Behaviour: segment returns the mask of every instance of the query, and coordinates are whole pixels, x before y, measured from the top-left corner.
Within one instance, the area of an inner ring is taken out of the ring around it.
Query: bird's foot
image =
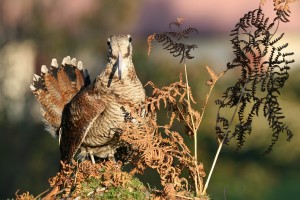
[[[95,164],[95,161],[94,156],[92,152],[89,152],[90,157],[93,164]]]

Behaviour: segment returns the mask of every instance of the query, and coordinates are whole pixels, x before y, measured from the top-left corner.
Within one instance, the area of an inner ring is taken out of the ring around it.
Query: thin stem
[[[214,81],[213,79],[213,83],[210,87],[210,89],[206,97],[205,102],[203,106],[201,116],[200,114],[199,126],[200,126],[205,112],[207,104],[208,104],[208,101],[212,91],[215,85],[215,84],[221,76],[223,76],[226,71],[223,71]]]
[[[200,193],[198,185],[198,184],[202,185],[200,184],[202,183],[198,183],[198,179],[199,175],[197,164],[197,133],[194,122],[193,116],[190,114],[192,125],[193,132],[194,136],[194,149],[195,165],[197,173],[195,175],[194,179],[196,191],[196,193],[197,197]],[[189,106],[189,109],[191,105],[190,100],[190,96],[189,85],[187,73],[187,67],[186,62],[184,57],[184,64],[185,76],[187,88],[188,108]]]
[[[277,19],[274,20],[278,20],[276,28],[274,32],[268,41],[272,41],[271,40],[276,33],[277,33],[280,23],[280,21],[278,17]]]
[[[194,143],[195,159],[197,163],[197,136],[195,127],[194,122],[193,116],[191,115],[190,114],[191,118],[192,125],[194,137]],[[190,98],[189,85],[187,73],[187,68],[186,63],[184,63],[185,75],[186,82],[187,86],[187,95],[189,107],[190,107]]]
[[[38,196],[35,197],[35,199],[39,199],[39,197],[40,197],[44,194],[50,190],[48,189],[46,190],[38,195]]]
[[[219,156],[221,150],[226,138],[227,138],[230,128],[232,124],[240,103],[243,95],[244,95],[246,84],[249,81],[246,81],[242,89],[242,91],[240,97],[233,114],[230,121],[228,128],[225,135],[219,144],[218,150],[217,151],[211,168],[203,190],[202,194],[205,194],[211,177],[212,173],[214,169]]]

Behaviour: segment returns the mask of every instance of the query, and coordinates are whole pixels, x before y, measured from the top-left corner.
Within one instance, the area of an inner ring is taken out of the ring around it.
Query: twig
[[[35,197],[35,199],[37,199],[44,194],[50,190],[48,189],[44,191]]]
[[[53,189],[42,199],[45,200],[50,199],[54,196],[62,192],[63,191],[65,190],[63,189],[59,191],[59,187],[58,186],[54,186]]]

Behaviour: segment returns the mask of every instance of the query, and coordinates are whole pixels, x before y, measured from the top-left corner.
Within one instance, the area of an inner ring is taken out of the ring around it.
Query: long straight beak
[[[118,75],[119,79],[121,79],[122,73],[122,65],[123,61],[122,60],[122,56],[121,52],[119,52],[118,57]]]

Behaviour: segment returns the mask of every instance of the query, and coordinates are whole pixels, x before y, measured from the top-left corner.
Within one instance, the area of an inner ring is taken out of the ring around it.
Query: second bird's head
[[[122,77],[123,70],[127,70],[129,59],[131,60],[132,56],[132,47],[131,43],[132,39],[130,35],[114,35],[109,37],[107,42],[109,50],[109,55],[108,53],[109,61],[109,62],[113,64],[117,69],[119,79],[123,78]]]

